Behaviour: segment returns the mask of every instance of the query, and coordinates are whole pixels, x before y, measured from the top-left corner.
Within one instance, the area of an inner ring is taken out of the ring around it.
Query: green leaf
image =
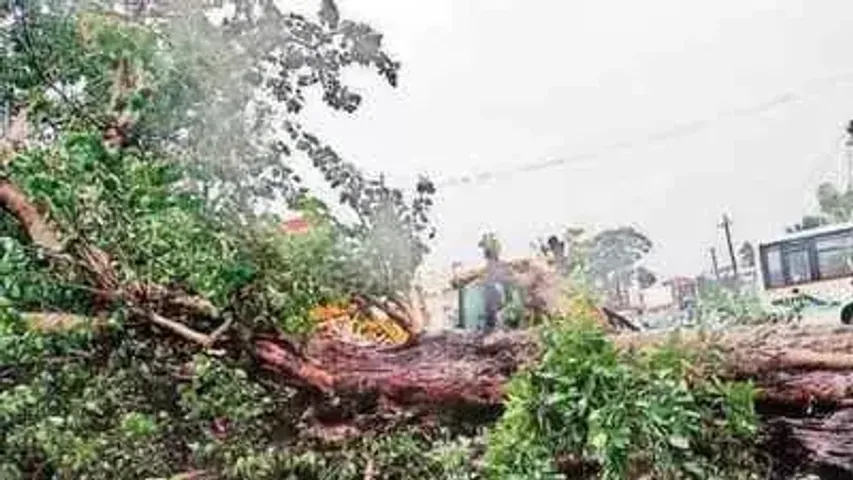
[[[688,438],[678,435],[671,435],[668,439],[669,444],[674,447],[678,449],[684,450],[688,450],[690,447],[690,442]]]
[[[603,431],[597,433],[592,437],[590,441],[590,445],[594,447],[597,450],[602,450],[607,443],[608,439],[608,435]]]

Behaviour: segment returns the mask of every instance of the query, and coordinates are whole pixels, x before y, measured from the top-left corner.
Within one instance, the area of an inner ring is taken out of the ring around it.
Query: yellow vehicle
[[[409,338],[409,333],[393,320],[375,311],[366,310],[355,304],[347,304],[345,305],[329,305],[319,306],[312,310],[311,317],[318,325],[322,329],[334,332],[336,336],[346,339],[380,344],[397,345],[405,343]]]

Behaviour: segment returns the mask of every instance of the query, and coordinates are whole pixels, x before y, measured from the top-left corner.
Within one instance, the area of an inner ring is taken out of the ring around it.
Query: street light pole
[[[733,274],[736,279],[738,276],[737,263],[732,241],[731,236],[731,220],[728,215],[724,214],[720,227],[723,228],[725,235],[731,263]]]

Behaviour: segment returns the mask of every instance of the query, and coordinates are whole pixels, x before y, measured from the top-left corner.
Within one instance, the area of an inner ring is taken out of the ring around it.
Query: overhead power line
[[[707,119],[680,123],[672,127],[648,134],[636,140],[622,140],[603,145],[591,152],[525,163],[502,169],[494,169],[472,174],[438,180],[435,185],[446,188],[464,185],[479,184],[523,173],[565,166],[597,158],[610,151],[631,149],[641,145],[667,141],[692,135],[711,127],[716,123],[727,120],[758,115],[785,105],[804,100],[808,97],[820,94],[835,88],[845,81],[853,81],[853,72],[849,72],[808,81],[797,93],[788,92],[749,106],[724,110]]]

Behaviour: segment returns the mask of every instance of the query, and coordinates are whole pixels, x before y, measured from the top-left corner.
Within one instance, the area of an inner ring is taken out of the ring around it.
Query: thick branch
[[[24,193],[9,181],[0,178],[0,208],[16,218],[33,244],[51,252],[58,253],[62,251],[63,246],[56,232],[47,222],[35,206],[29,200]]]
[[[411,320],[408,312],[399,307],[394,306],[389,302],[383,301],[375,297],[368,295],[361,295],[356,298],[366,304],[368,308],[374,308],[383,313],[405,331],[410,338],[416,337],[418,333]]]
[[[256,354],[264,367],[280,374],[285,381],[311,386],[322,392],[365,394],[376,395],[387,405],[402,405],[433,410],[444,405],[470,406],[492,408],[501,404],[503,392],[503,385],[516,369],[535,354],[535,343],[521,331],[483,336],[458,333],[449,333],[424,337],[417,343],[404,348],[361,347],[332,339],[316,338],[309,342],[302,354],[275,339],[260,339],[256,344]]]
[[[43,333],[51,333],[66,332],[76,330],[85,327],[99,328],[105,324],[104,319],[94,318],[72,314],[57,312],[31,312],[21,314],[23,319],[31,330]]]
[[[384,348],[358,346],[326,338],[313,338],[302,351],[277,339],[265,338],[256,340],[255,354],[263,367],[273,372],[284,382],[327,394],[315,402],[319,412],[313,419],[321,425],[337,426],[358,421],[370,412],[375,412],[369,421],[397,416],[402,412],[418,415],[455,412],[473,423],[490,418],[503,407],[505,384],[513,373],[539,354],[532,332],[517,331],[483,336],[472,333],[448,333],[423,337],[418,343],[402,347]],[[671,343],[692,352],[720,351],[728,378],[752,380],[760,390],[756,402],[766,427],[781,425],[785,433],[773,433],[772,439],[779,443],[779,459],[822,468],[842,468],[847,476],[853,473],[853,429],[839,426],[840,418],[848,418],[853,404],[853,328],[832,327],[800,329],[793,327],[747,327],[716,333],[686,332],[676,336],[666,333],[613,335],[612,339],[619,348],[626,350],[658,347]],[[371,409],[348,407],[358,398],[371,398]],[[368,422],[355,429],[380,428]],[[329,402],[327,398],[350,399],[339,403]]]
[[[184,308],[205,316],[215,317],[218,313],[211,303],[205,299],[186,295],[172,295],[166,287],[157,286],[145,287],[141,284],[135,284],[123,290],[120,285],[120,280],[110,257],[106,252],[93,245],[85,243],[76,252],[82,258],[79,262],[94,278],[102,298],[115,301],[119,300],[132,305],[138,304],[140,300],[149,302],[154,301]],[[64,257],[64,248],[54,228],[46,222],[43,216],[22,192],[9,181],[0,179],[0,208],[12,214],[19,222],[32,242],[36,245],[55,255]],[[136,313],[155,324],[173,332],[190,341],[208,347],[212,345],[231,323],[226,321],[213,335],[207,335],[196,332],[188,327],[158,314],[149,308],[136,306]]]

